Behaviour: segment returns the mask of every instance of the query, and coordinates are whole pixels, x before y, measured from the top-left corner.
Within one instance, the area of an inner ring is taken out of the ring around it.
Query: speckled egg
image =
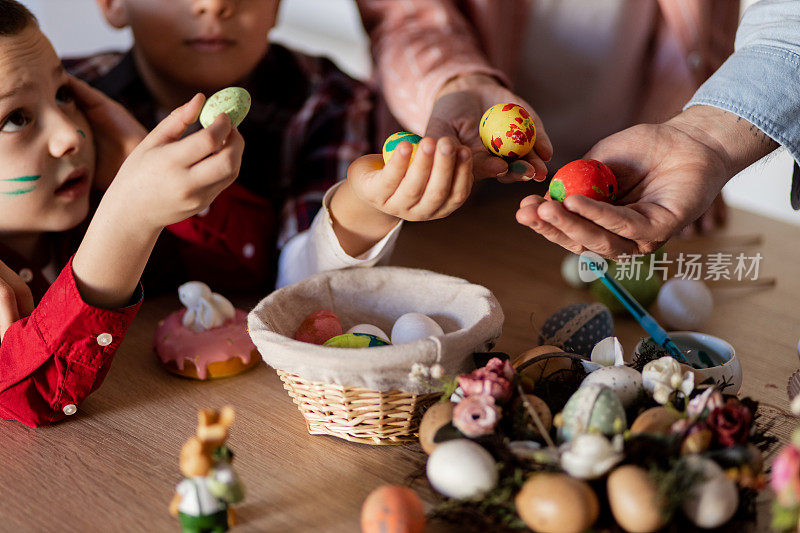
[[[662,324],[669,329],[695,331],[702,327],[710,318],[713,310],[713,297],[710,290],[702,281],[678,278],[672,278],[665,283],[658,295],[656,304]]]
[[[533,120],[529,114],[522,106],[511,103],[502,103],[491,107],[484,113],[479,124],[479,133],[485,147],[491,152],[507,160],[513,160],[527,155],[533,147],[536,139],[536,129]]]
[[[217,92],[207,99],[201,111],[199,118],[200,122],[203,127],[208,127],[216,118],[219,114],[227,113],[234,127],[238,127],[247,115],[249,111],[251,103],[251,98],[248,92],[244,89],[240,87],[228,87]]]
[[[529,478],[515,498],[516,511],[528,527],[535,531],[543,533],[580,533],[591,527],[597,519],[599,512],[599,503],[596,495],[587,483],[562,473],[537,473]]]
[[[385,346],[389,345],[389,343],[382,339],[372,335],[357,333],[352,333],[350,334],[342,334],[329,339],[324,344],[323,346],[341,348],[361,348]]]
[[[417,150],[422,137],[412,133],[403,131],[392,134],[386,140],[382,149],[382,154],[385,165],[387,164],[391,158],[394,151],[401,142],[409,142],[412,146],[412,151],[411,160],[412,160]]]
[[[419,441],[424,451],[429,455],[441,444],[433,441],[438,430],[452,421],[452,415],[455,404],[449,401],[445,402],[438,402],[431,406],[424,414],[420,423],[419,432]]]
[[[372,335],[381,339],[385,340],[389,343],[389,336],[382,330],[376,326],[369,324],[359,324],[354,326],[344,333],[359,333]]]
[[[488,451],[473,441],[466,439],[454,439],[441,444],[432,452],[427,461],[426,472],[429,482],[436,491],[450,498],[469,498],[481,496],[495,487],[498,481],[498,473],[495,461]]]
[[[633,404],[642,390],[642,378],[641,373],[628,366],[621,365],[619,366],[610,366],[601,368],[590,373],[583,381],[581,386],[596,384],[605,386],[611,389],[615,393],[622,403],[623,407],[627,408]]]
[[[703,480],[694,484],[683,501],[682,508],[687,517],[696,525],[702,528],[711,529],[722,525],[732,518],[738,508],[739,496],[735,483],[727,477],[721,467],[711,460],[699,455],[691,455],[686,458],[690,468],[701,473]]]
[[[396,345],[411,342],[433,336],[440,336],[444,334],[442,328],[431,318],[423,314],[414,312],[404,314],[397,319],[393,326],[391,334],[391,342]]]
[[[541,327],[539,343],[562,347],[565,351],[581,355],[588,358],[593,348],[598,342],[607,337],[613,336],[614,326],[612,314],[605,305],[597,303],[578,303],[564,307],[549,317]]]
[[[407,487],[396,485],[385,485],[373,490],[364,502],[361,514],[361,523],[362,533],[424,533],[426,522],[424,508],[421,500],[415,491]]]
[[[647,409],[637,416],[630,428],[631,434],[637,434],[644,433],[648,434],[665,435],[670,434],[672,425],[680,418],[680,414],[674,410],[663,406],[658,406]]]
[[[651,533],[660,529],[666,524],[666,518],[662,511],[663,505],[658,495],[658,488],[646,470],[636,465],[624,465],[614,470],[609,476],[607,482],[608,497],[611,510],[618,524],[626,531],[633,533]]]
[[[294,339],[299,341],[321,345],[331,338],[342,334],[342,326],[336,314],[329,310],[324,309],[308,314],[297,330]]]
[[[578,433],[593,431],[600,432],[609,437],[622,432],[627,428],[627,423],[624,409],[619,399],[611,389],[602,385],[590,384],[581,387],[573,394],[567,402],[561,414],[561,426],[558,432],[559,439],[563,441],[569,441]]]

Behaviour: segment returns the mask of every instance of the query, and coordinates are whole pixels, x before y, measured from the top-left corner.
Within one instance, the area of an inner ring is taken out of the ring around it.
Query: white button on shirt
[[[242,252],[245,258],[249,258],[248,259],[253,257],[255,253],[255,248],[254,244],[250,243],[248,243],[244,245]]]
[[[99,335],[98,334],[97,341],[98,345],[103,346],[107,346],[112,343],[113,338],[111,334],[107,333],[103,333]]]
[[[76,413],[77,411],[77,406],[74,404],[68,404],[63,407],[63,411],[65,415],[70,416]]]
[[[30,283],[33,279],[33,273],[31,269],[27,268],[24,268],[20,270],[18,274],[22,280],[26,283]]]

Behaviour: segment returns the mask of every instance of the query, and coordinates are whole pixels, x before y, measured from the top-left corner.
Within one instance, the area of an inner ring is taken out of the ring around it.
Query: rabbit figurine
[[[180,518],[183,533],[225,532],[235,524],[235,513],[229,505],[244,500],[244,488],[231,464],[233,455],[225,445],[234,416],[233,407],[225,406],[219,411],[207,409],[199,411],[197,434],[186,441],[181,450],[179,463],[181,471],[185,478],[177,485],[175,494],[170,504],[170,513]]]
[[[182,322],[184,326],[189,327],[196,331],[202,331],[220,326],[235,316],[235,309],[231,302],[221,295],[213,292],[204,282],[192,281],[181,285],[178,290],[180,301],[187,309],[183,316]]]

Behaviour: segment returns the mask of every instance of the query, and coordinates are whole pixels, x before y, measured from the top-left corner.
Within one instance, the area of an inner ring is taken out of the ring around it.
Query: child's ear
[[[125,1],[123,0],[96,0],[99,8],[108,23],[112,26],[118,29],[124,28],[129,24]]]

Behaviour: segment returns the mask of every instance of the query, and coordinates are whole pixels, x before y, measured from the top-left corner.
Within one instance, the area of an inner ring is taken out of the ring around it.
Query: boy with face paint
[[[172,290],[187,279],[203,280],[219,291],[238,289],[272,290],[277,266],[277,285],[285,285],[318,271],[355,266],[371,266],[387,259],[403,220],[421,221],[445,217],[465,201],[473,185],[471,152],[451,138],[423,139],[411,162],[411,145],[402,142],[385,168],[380,155],[362,155],[376,149],[373,137],[373,95],[367,86],[344,75],[329,60],[307,56],[268,42],[267,35],[275,23],[279,0],[96,0],[108,23],[117,28],[131,27],[135,43],[128,53],[101,54],[87,59],[65,61],[66,68],[121,103],[149,128],[172,106],[198,91],[209,94],[228,86],[244,86],[252,96],[252,109],[240,129],[250,148],[245,152],[238,180],[215,200],[208,211],[168,228],[147,271],[144,284]]]
[[[68,76],[53,48],[28,10],[14,0],[0,0],[0,417],[35,427],[48,424],[75,413],[81,402],[102,383],[115,353],[142,299],[139,280],[161,229],[203,210],[237,176],[244,142],[225,114],[203,131],[183,137],[186,127],[195,121],[203,104],[203,95],[196,95],[165,118],[149,135],[124,109],[84,83]],[[107,183],[115,176],[87,224],[83,223],[94,209],[90,194],[95,179]]]

